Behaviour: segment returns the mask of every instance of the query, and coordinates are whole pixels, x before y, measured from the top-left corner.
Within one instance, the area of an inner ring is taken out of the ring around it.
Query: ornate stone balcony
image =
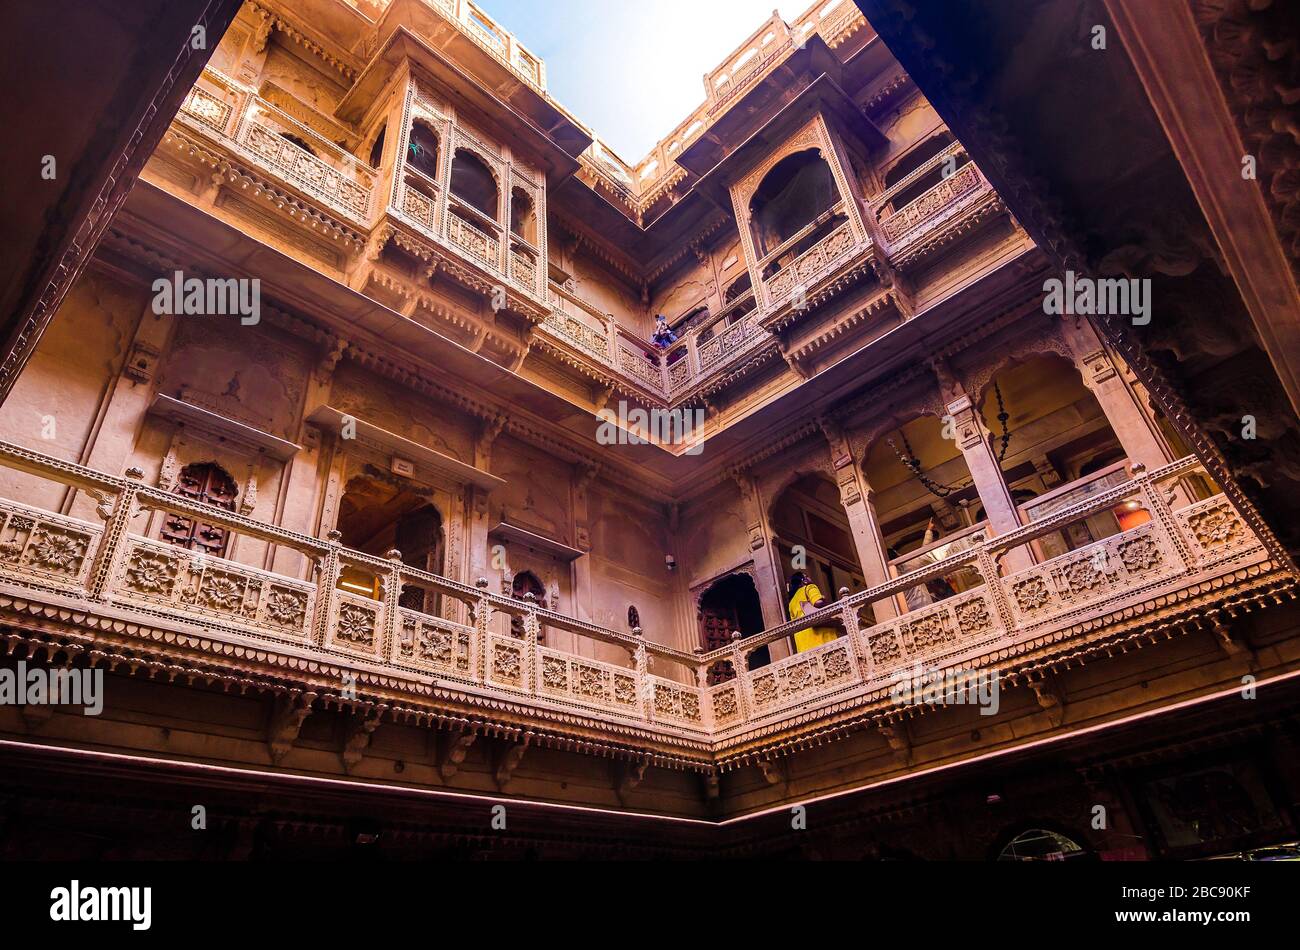
[[[921,194],[900,207],[892,207],[896,197],[930,175],[966,156],[960,143],[953,143],[871,201],[886,245],[886,254],[894,264],[905,267],[922,258],[1000,206],[1000,202],[991,185],[973,162],[966,162]]]
[[[683,763],[733,763],[765,736],[815,730],[853,717],[887,717],[900,703],[890,692],[899,674],[915,668],[985,669],[1015,681],[1033,663],[1062,650],[1080,658],[1156,638],[1240,602],[1271,597],[1294,580],[1271,563],[1265,549],[1221,494],[1171,509],[1172,488],[1200,466],[1191,458],[1117,485],[1012,533],[978,542],[958,554],[723,649],[694,654],[575,619],[402,564],[396,552],[382,559],[194,502],[131,478],[114,477],[0,442],[0,464],[79,490],[94,521],[0,500],[0,609],[11,623],[47,634],[62,621],[62,642],[93,650],[96,629],[137,640],[142,654],[164,648],[204,659],[210,671],[243,657],[279,663],[285,676],[354,672],[358,691],[410,712],[430,704],[462,714],[505,709],[537,729],[581,729],[619,743],[648,744]],[[234,560],[174,547],[134,532],[145,510],[198,519],[242,537],[300,551],[309,565],[306,577],[283,576]],[[1096,513],[1130,501],[1147,510],[1150,520],[1101,541],[1004,576],[998,562],[1008,552]],[[984,584],[883,623],[869,623],[868,607],[965,566],[979,570]],[[844,634],[826,645],[750,670],[750,653],[810,626],[835,627]],[[623,664],[572,654],[538,642],[547,630],[615,646],[627,654]],[[398,596],[411,586],[425,591],[436,613],[402,607]],[[374,578],[373,597],[339,586],[345,571]],[[708,669],[725,662],[739,675],[709,687]]]
[[[232,160],[249,164],[255,171],[267,173],[274,184],[286,186],[296,195],[318,204],[359,230],[368,229],[372,212],[372,194],[377,171],[236,81],[209,67],[184,101],[177,122],[203,134],[228,151]],[[224,170],[233,182],[245,187],[250,183],[240,180],[239,169],[228,164]]]

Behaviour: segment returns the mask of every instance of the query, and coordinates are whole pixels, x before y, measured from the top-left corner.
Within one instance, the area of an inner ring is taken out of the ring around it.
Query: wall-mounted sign
[[[394,474],[400,477],[410,478],[414,476],[415,472],[415,466],[412,461],[396,456],[391,457],[390,471]]]

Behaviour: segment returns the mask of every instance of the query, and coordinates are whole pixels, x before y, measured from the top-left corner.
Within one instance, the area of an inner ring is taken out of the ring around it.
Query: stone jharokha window
[[[430,178],[437,180],[437,168],[439,141],[435,131],[418,121],[412,124],[409,139],[407,160],[409,165]],[[381,137],[377,142],[377,147],[382,148],[382,132]]]
[[[539,578],[530,571],[525,571],[515,575],[511,587],[511,595],[514,599],[532,603],[539,607],[548,608],[545,588]],[[522,618],[511,616],[511,635],[518,639],[523,639],[525,635],[525,630]],[[539,642],[542,636],[539,630]]]
[[[948,148],[955,140],[949,132],[941,132],[912,149],[885,174],[884,182],[886,190],[901,181],[936,155]],[[966,164],[970,159],[964,154],[954,155],[954,161],[946,170],[942,162],[892,197],[886,209],[895,211],[908,205],[943,180],[945,173],[950,173]]]
[[[515,236],[536,247],[537,239],[536,216],[532,200],[522,188],[513,188],[511,195],[510,232]]]
[[[485,163],[470,151],[460,148],[455,154],[452,166],[451,179],[451,190],[453,194],[490,219],[497,220],[499,198],[496,179]]]
[[[234,511],[238,494],[238,488],[233,478],[215,462],[189,464],[181,470],[174,491],[178,494],[199,502]],[[164,521],[160,536],[168,543],[217,556],[225,554],[229,536],[227,529],[170,512]]]
[[[815,222],[819,225],[812,240],[805,239],[796,254],[812,244],[829,230],[818,219],[839,203],[840,198],[830,167],[817,150],[813,149],[792,154],[781,160],[767,173],[750,202],[751,229],[756,249],[760,257],[765,257]]]

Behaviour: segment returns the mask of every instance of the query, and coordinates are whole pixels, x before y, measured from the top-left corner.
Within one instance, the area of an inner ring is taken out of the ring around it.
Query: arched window
[[[750,290],[751,286],[751,280],[749,274],[745,273],[731,284],[727,288],[724,294],[724,305],[729,304],[742,296]]]
[[[408,164],[425,175],[436,180],[439,141],[437,136],[431,128],[417,121],[411,127],[407,151]]]
[[[633,605],[629,605],[628,609],[627,618],[629,630],[637,630],[641,625],[638,609]]]
[[[536,245],[536,218],[532,200],[524,190],[519,188],[513,188],[511,195],[511,203],[510,226],[511,233],[530,244]]]
[[[759,254],[765,256],[810,224],[839,201],[839,195],[829,166],[815,149],[789,155],[780,161],[767,173],[750,202],[751,222],[754,240]]]
[[[236,507],[238,488],[232,477],[222,468],[214,462],[188,464],[181,471],[174,489],[175,493],[198,502],[233,511]],[[227,529],[175,513],[169,513],[165,518],[161,532],[162,539],[171,544],[217,556],[223,555],[227,547],[229,533]]]
[[[489,218],[496,220],[498,211],[498,190],[496,180],[489,168],[479,157],[465,149],[456,150],[452,166],[451,181],[451,189],[452,193]]]
[[[386,125],[380,129],[380,130],[371,148],[368,161],[372,167],[378,168],[382,160],[383,150],[385,142],[386,132]]]
[[[511,596],[515,599],[531,603],[542,608],[548,608],[545,587],[537,576],[528,570],[515,575],[511,585]],[[526,634],[522,617],[511,616],[511,634],[517,639],[523,639]],[[541,631],[539,630],[539,641],[541,638]]]

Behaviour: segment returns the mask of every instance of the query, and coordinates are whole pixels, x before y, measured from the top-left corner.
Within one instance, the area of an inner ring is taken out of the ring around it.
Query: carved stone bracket
[[[267,738],[268,750],[273,763],[279,764],[292,748],[300,732],[303,723],[309,714],[317,694],[310,692],[302,693],[280,694],[275,697],[267,729]]]
[[[355,766],[364,758],[365,750],[369,747],[373,734],[380,724],[388,705],[379,705],[363,716],[356,716],[349,720],[346,727],[341,755],[345,770],[350,773]]]
[[[477,733],[471,729],[467,729],[449,735],[445,738],[438,765],[438,771],[444,781],[450,780],[459,770],[477,738]]]
[[[759,759],[756,764],[768,785],[773,786],[788,784],[788,772],[787,759],[782,759]]]
[[[913,759],[912,742],[905,723],[900,721],[881,724],[878,728],[898,762],[904,766],[911,766]]]
[[[635,762],[623,762],[619,764],[616,788],[616,792],[621,803],[626,805],[628,795],[637,788],[643,779],[650,763],[649,757]]]
[[[524,756],[531,742],[532,734],[527,732],[522,738],[505,748],[499,755],[494,773],[494,778],[499,789],[504,792],[513,780],[514,773]]]
[[[1064,722],[1065,708],[1065,697],[1055,677],[1050,674],[1044,674],[1041,678],[1029,681],[1029,685],[1033,690],[1039,706],[1047,711],[1049,720],[1054,727],[1060,726]]]

